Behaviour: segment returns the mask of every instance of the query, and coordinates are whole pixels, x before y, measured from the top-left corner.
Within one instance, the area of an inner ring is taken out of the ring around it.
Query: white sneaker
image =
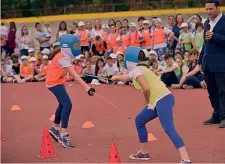
[[[173,84],[172,83],[171,88],[176,89],[180,89],[180,85],[178,84]]]
[[[193,89],[194,87],[193,86],[184,84],[183,87],[185,89]]]

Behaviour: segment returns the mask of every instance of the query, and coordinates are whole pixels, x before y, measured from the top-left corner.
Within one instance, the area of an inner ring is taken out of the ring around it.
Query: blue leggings
[[[67,128],[68,126],[69,118],[72,108],[72,104],[69,96],[66,91],[65,86],[61,84],[62,85],[57,85],[53,87],[50,87],[49,90],[54,94],[57,99],[59,103],[58,107],[55,113],[55,118],[54,123],[56,124],[60,124],[61,121],[61,127],[63,128]]]
[[[182,139],[177,132],[174,126],[173,117],[173,112],[174,100],[174,96],[171,94],[168,95],[157,102],[156,107],[154,110],[150,109],[146,109],[148,108],[148,106],[143,109],[137,116],[135,121],[138,134],[140,142],[143,143],[148,142],[148,135],[147,130],[145,125],[149,122],[157,117],[159,117],[160,122],[165,132],[169,137],[172,141],[174,145],[177,149],[184,146],[184,143]]]

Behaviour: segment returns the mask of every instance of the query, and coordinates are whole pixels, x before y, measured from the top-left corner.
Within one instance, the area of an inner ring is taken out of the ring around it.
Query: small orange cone
[[[111,146],[109,158],[108,163],[120,163],[120,159],[118,151],[115,143],[114,142]]]
[[[82,128],[86,128],[86,129],[95,127],[90,121],[86,121],[82,126]]]
[[[13,111],[21,110],[21,108],[17,105],[13,105],[11,109]]]
[[[7,140],[3,138],[1,134],[1,141],[5,141]]]
[[[158,139],[151,133],[148,133],[148,141],[154,141]]]
[[[44,158],[52,158],[57,156],[54,151],[52,142],[50,136],[49,131],[48,133],[48,129],[46,126],[43,131],[42,141],[41,146],[40,155],[37,157]]]
[[[52,115],[49,120],[53,122],[54,122],[55,116],[56,115]]]

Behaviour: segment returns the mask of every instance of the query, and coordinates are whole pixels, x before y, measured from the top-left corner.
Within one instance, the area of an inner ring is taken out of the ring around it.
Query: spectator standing
[[[20,53],[22,57],[23,55],[28,56],[28,50],[29,48],[33,48],[34,47],[34,43],[32,39],[30,34],[29,33],[27,26],[23,26],[21,33],[21,35],[18,39],[18,40],[17,44],[19,49],[20,49]]]
[[[204,45],[200,55],[198,64],[201,65],[202,70],[204,73],[205,80],[207,85],[207,89],[209,94],[209,98],[214,109],[211,118],[203,122],[204,125],[216,124],[220,123],[219,126],[221,128],[225,128],[225,63],[225,34],[225,16],[220,10],[220,4],[218,0],[206,0],[206,8],[208,15],[209,19],[206,20],[204,27]],[[211,28],[208,30],[209,26]]]
[[[192,42],[193,48],[195,48],[199,50],[203,48],[202,47],[204,42],[204,37],[203,24],[201,23],[196,23],[195,28],[197,29],[195,30],[197,31],[193,32],[192,37]]]
[[[15,22],[10,22],[10,24],[8,36],[8,50],[7,50],[10,55],[12,55],[14,52],[14,50],[16,46],[16,27]]]
[[[71,28],[69,33],[72,34],[77,33],[78,27],[76,22],[72,22],[71,26],[70,24],[70,28]]]
[[[85,23],[82,21],[78,23],[78,29],[77,34],[79,37],[80,38],[81,52],[84,53],[84,51],[89,51],[89,45],[88,34],[89,36],[88,31],[85,27]]]
[[[63,22],[60,22],[58,31],[56,35],[56,40],[59,41],[60,37],[65,34],[68,34],[67,25],[65,21],[61,21]]]
[[[190,51],[192,48],[192,36],[188,28],[188,24],[186,23],[182,23],[181,27],[182,29],[182,33],[179,37],[179,41],[180,39],[179,43],[181,46],[182,48],[183,46],[183,51]]]
[[[50,46],[49,41],[50,39],[45,36],[45,32],[43,31],[40,23],[36,23],[35,25],[36,31],[36,38],[38,41],[40,45],[40,51],[41,51],[46,48],[49,49],[50,49],[51,44]]]

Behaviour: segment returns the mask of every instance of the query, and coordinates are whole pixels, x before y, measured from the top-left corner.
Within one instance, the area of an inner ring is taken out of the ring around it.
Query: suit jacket
[[[207,66],[211,72],[225,72],[225,17],[224,13],[219,21],[218,21],[213,30],[213,34],[212,38],[208,41],[205,40],[205,34],[207,30],[207,27],[209,23],[209,19],[205,22],[204,27],[204,44],[201,52],[199,57],[199,61],[198,64],[202,65],[202,71],[204,72]]]

